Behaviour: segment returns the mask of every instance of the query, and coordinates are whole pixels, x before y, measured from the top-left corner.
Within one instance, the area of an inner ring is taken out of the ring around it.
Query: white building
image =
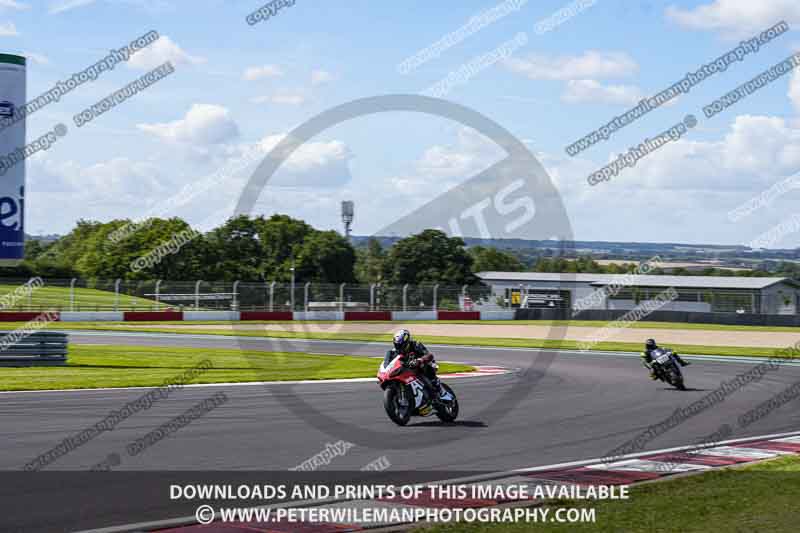
[[[687,276],[618,274],[510,272],[481,272],[476,275],[486,284],[490,286],[497,301],[501,301],[514,308],[631,309],[646,300],[651,300],[670,288],[675,290],[678,297],[660,308],[667,311],[723,312],[770,314],[796,314],[800,308],[800,284],[788,278],[765,277]]]

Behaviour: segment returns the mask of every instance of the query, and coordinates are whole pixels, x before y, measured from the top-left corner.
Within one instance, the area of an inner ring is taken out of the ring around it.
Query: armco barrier
[[[481,313],[477,311],[437,311],[437,320],[481,320]]]
[[[336,311],[310,311],[306,312],[293,312],[294,320],[306,320],[343,321],[344,319],[344,312]]]
[[[397,321],[420,320],[436,320],[437,316],[435,311],[392,311],[392,320]]]
[[[388,311],[384,312],[375,311],[371,312],[367,311],[361,312],[354,311],[350,312],[345,312],[344,320],[349,321],[392,321],[392,313]]]
[[[109,321],[120,322],[124,320],[124,312],[113,312],[109,311],[105,312],[101,312],[97,311],[93,312],[78,312],[62,311],[60,314],[60,321],[66,322],[101,321]]]
[[[0,322],[17,322],[15,321],[24,322],[34,320],[45,312],[44,311],[40,312],[0,312]],[[59,313],[51,313],[57,316]]]
[[[513,311],[480,311],[480,320],[514,320],[515,316],[515,312]]]
[[[133,311],[125,311],[123,317],[124,321],[183,321],[183,313],[179,311],[153,311],[149,312]]]
[[[261,320],[266,321],[270,320],[281,321],[289,321],[293,320],[293,313],[290,311],[285,312],[271,311],[242,311],[239,313],[241,321],[256,320]]]
[[[240,313],[236,311],[183,311],[183,321],[240,321]]]
[[[68,352],[68,335],[62,332],[40,331],[33,331],[9,344],[0,353],[0,366],[46,366],[66,364]],[[8,331],[2,338],[12,334]]]

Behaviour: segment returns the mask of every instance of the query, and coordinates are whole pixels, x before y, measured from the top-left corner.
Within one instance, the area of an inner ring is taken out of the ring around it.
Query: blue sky
[[[535,25],[571,1],[516,1],[520,8],[489,24],[407,74],[398,73],[398,64],[502,1],[405,2],[298,0],[261,24],[248,25],[244,18],[264,3],[250,1],[104,0],[0,1],[0,39],[4,51],[28,56],[28,98],[34,97],[148,31],[156,30],[162,37],[128,61],[28,118],[28,141],[62,123],[71,127],[68,136],[27,162],[27,232],[67,232],[79,218],[102,220],[138,216],[150,212],[181,216],[205,230],[228,217],[254,165],[231,175],[223,170],[254,146],[265,152],[286,132],[326,109],[356,98],[392,93],[419,93],[476,57],[525,32],[529,40],[506,59],[484,69],[444,96],[492,118],[526,143],[548,171],[568,210],[575,238],[583,240],[648,241],[745,244],[794,215],[798,191],[790,191],[742,221],[730,222],[728,212],[777,182],[800,172],[800,74],[787,75],[709,120],[703,117],[702,107],[800,49],[800,4],[794,0],[706,0],[681,2],[600,0],[548,33],[536,34]],[[501,156],[488,140],[454,122],[416,114],[383,114],[334,127],[304,147],[260,197],[260,212],[285,212],[321,227],[339,228],[338,203],[345,198],[356,201],[355,234],[369,234],[498,161]],[[783,19],[793,29],[670,104],[652,112],[606,141],[570,158],[563,148],[651,95]],[[629,148],[675,124],[691,112],[701,121],[689,134],[595,188],[585,178]],[[176,72],[79,129],[71,117],[168,59]],[[158,208],[185,188],[216,172],[225,175],[178,207]],[[800,233],[788,231],[775,246],[800,246]]]

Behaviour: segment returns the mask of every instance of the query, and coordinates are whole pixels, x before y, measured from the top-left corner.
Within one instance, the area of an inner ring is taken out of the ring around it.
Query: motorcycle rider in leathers
[[[655,371],[652,365],[653,358],[652,357],[652,352],[659,348],[655,340],[651,338],[646,340],[645,349],[641,356],[643,365],[650,370],[650,375],[651,379],[656,380],[657,378]],[[680,365],[684,367],[690,364],[689,362],[682,359],[678,354],[679,353],[673,351],[673,355]]]
[[[401,329],[396,332],[393,337],[393,349],[389,350],[393,358],[399,354],[403,354],[403,361],[411,368],[418,368],[423,375],[431,382],[434,392],[438,392],[440,397],[446,393],[436,373],[435,363],[433,354],[420,342],[414,340],[407,329]]]

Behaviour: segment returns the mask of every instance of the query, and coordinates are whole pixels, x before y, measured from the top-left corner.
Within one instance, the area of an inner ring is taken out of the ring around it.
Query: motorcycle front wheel
[[[391,420],[400,426],[404,426],[410,421],[411,413],[410,396],[407,391],[402,390],[403,385],[393,383],[386,387],[384,391],[384,406],[387,414]]]
[[[677,389],[682,391],[686,390],[686,389],[683,376],[679,374],[674,374],[673,384]]]
[[[436,413],[439,419],[444,422],[454,422],[459,414],[459,404],[456,396],[452,389],[446,384],[442,383],[442,387],[451,395],[453,399],[449,401],[440,401],[436,408]]]

